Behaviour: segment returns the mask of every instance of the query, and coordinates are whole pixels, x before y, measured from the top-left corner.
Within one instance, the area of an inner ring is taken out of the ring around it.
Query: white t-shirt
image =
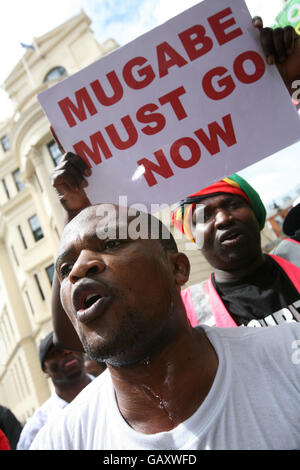
[[[33,443],[31,449],[137,450],[251,449],[300,449],[300,323],[293,323],[260,329],[244,328],[221,328],[202,326],[215,349],[219,359],[218,370],[213,384],[205,400],[194,414],[171,431],[148,435],[137,432],[126,423],[119,411],[115,398],[112,382],[108,369],[84,389],[68,407],[64,410],[56,421],[45,426],[40,432]]]
[[[32,442],[39,431],[49,420],[50,418],[54,417],[56,418],[63,408],[69,404],[57,395],[55,391],[53,391],[51,396],[36,410],[32,416],[27,422],[21,432],[17,446],[17,450],[28,450]]]
[[[51,419],[56,419],[60,413],[69,403],[57,395],[54,389],[51,395],[34,413],[31,418],[29,418],[22,430],[19,439],[17,446],[17,450],[28,450],[30,447],[32,442],[37,434],[44,425]],[[88,375],[91,381],[94,380],[95,377],[89,374]]]

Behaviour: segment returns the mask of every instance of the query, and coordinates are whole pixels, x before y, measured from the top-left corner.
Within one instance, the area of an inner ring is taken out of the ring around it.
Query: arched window
[[[44,82],[46,82],[54,80],[65,75],[67,75],[67,72],[65,68],[61,66],[57,66],[50,70],[46,75],[44,79]]]

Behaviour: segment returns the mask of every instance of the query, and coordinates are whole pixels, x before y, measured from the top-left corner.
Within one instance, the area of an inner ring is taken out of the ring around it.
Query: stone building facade
[[[7,121],[0,124],[0,403],[10,408],[20,421],[24,422],[49,396],[51,385],[45,378],[41,370],[38,358],[38,347],[41,339],[52,329],[50,307],[54,262],[63,225],[63,213],[50,183],[50,175],[61,155],[49,129],[49,124],[36,98],[41,91],[85,67],[118,46],[113,39],[100,44],[95,40],[91,27],[91,20],[82,12],[60,26],[33,41],[34,49],[28,48],[21,59],[4,82],[3,87],[13,103],[14,113]]]

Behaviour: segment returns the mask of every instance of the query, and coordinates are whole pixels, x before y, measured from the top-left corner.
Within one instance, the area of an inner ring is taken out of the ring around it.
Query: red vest
[[[211,310],[215,320],[215,325],[219,327],[236,327],[237,325],[226,308],[221,298],[214,287],[211,277],[204,283],[203,288],[208,291]],[[300,268],[294,265],[285,259],[275,255],[269,255],[276,261],[286,274],[300,295]],[[189,289],[182,290],[182,298],[186,308],[187,314],[193,327],[199,324],[198,318],[195,309],[191,293]]]

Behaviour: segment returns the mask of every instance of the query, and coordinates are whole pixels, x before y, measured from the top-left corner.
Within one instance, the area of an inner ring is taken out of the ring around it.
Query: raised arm
[[[52,175],[52,184],[62,205],[65,210],[65,223],[67,223],[83,209],[89,206],[90,202],[86,194],[84,189],[88,184],[85,177],[90,175],[91,171],[80,157],[71,153],[67,153],[62,158],[59,164],[55,169]],[[62,306],[60,299],[60,284],[55,270],[52,289],[52,318],[54,330],[54,340],[55,344],[64,348],[79,351],[84,351],[78,336]]]

